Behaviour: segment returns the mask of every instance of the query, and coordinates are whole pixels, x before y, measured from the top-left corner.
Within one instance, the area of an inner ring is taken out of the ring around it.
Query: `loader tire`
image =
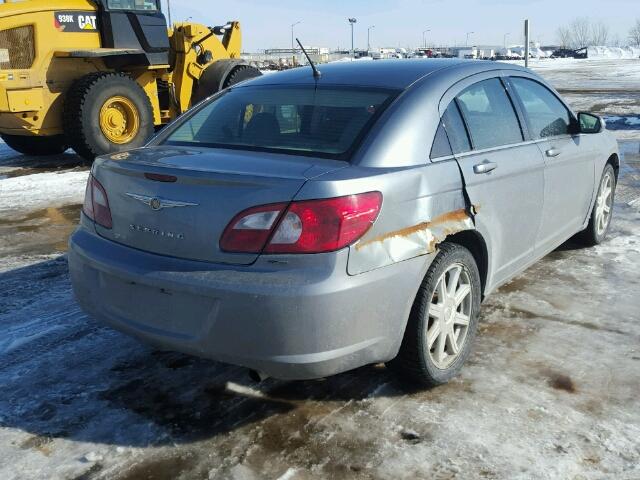
[[[252,66],[248,65],[240,65],[233,70],[226,78],[223,84],[223,88],[227,88],[231,86],[246,80],[257,77],[262,75],[260,71],[256,68]]]
[[[192,105],[195,105],[212,95],[222,90],[245,80],[263,75],[258,69],[250,65],[243,63],[239,60],[219,60],[208,66],[203,72],[194,89],[192,97]]]
[[[63,135],[49,136],[23,136],[3,134],[0,136],[9,147],[25,155],[38,156],[55,155],[60,154],[68,149],[66,139]]]
[[[70,146],[82,157],[91,161],[97,156],[111,153],[115,153],[143,146],[154,133],[154,120],[151,102],[144,90],[128,75],[121,73],[99,72],[89,74],[77,80],[72,86],[67,94],[63,112],[66,135]]]

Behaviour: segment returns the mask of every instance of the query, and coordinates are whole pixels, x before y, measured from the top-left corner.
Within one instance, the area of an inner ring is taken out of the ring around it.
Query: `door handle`
[[[556,148],[547,149],[545,153],[547,157],[556,157],[560,155],[561,153],[562,152],[558,149]]]
[[[490,162],[486,160],[485,161],[479,164],[474,165],[473,170],[475,174],[485,174],[490,172],[496,169],[499,166],[494,162]]]

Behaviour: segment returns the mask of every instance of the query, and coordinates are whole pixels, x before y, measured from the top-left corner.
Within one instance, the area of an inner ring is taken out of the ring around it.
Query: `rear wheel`
[[[9,147],[23,154],[35,156],[55,155],[63,153],[68,147],[66,139],[63,135],[49,136],[23,136],[2,134],[1,137]]]
[[[426,386],[435,386],[448,382],[458,373],[468,356],[476,333],[480,308],[481,288],[479,271],[472,255],[466,248],[456,244],[442,243],[438,254],[429,268],[414,302],[398,357],[390,362],[389,366],[403,375]]]
[[[150,100],[142,88],[128,74],[101,72],[88,75],[78,80],[70,89],[64,107],[64,119],[67,137],[72,148],[81,156],[90,160],[102,154],[113,153],[142,146],[154,132],[153,112]]]
[[[607,164],[604,169],[601,178],[596,199],[591,214],[590,220],[587,228],[578,235],[578,239],[584,244],[588,246],[593,246],[602,243],[607,235],[610,225],[613,211],[616,183],[616,179],[614,170],[611,164]]]

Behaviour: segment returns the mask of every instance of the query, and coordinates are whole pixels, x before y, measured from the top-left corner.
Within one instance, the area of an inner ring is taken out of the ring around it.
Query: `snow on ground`
[[[640,59],[640,47],[620,47],[598,46],[590,46],[588,49],[588,59]]]
[[[579,91],[586,91],[599,89],[610,91],[639,90],[640,86],[637,81],[640,76],[640,59],[619,59],[615,60],[599,59],[532,59],[529,64],[530,68],[543,76],[558,89],[563,90],[575,89]],[[524,61],[512,62],[523,65]]]
[[[0,213],[4,219],[18,216],[23,212],[78,203],[82,203],[88,176],[88,171],[72,171],[68,172],[50,172],[7,178],[0,182]]]
[[[575,111],[589,111],[605,117],[608,127],[618,139],[634,140],[640,137],[640,59],[554,59],[532,60],[529,67],[541,75],[559,91]]]
[[[155,351],[86,317],[73,302],[64,256],[0,274],[0,321],[4,333],[0,352],[0,479],[131,479],[154,478],[268,479],[355,478],[394,479],[435,478],[598,478],[633,479],[640,478],[640,411],[636,408],[640,375],[638,272],[640,264],[640,209],[618,202],[610,241],[592,250],[564,245],[485,301],[477,347],[460,377],[448,385],[427,391],[401,384],[381,366],[367,367],[324,380],[301,382],[268,381],[254,384],[242,369],[173,353]],[[620,198],[640,198],[640,186],[633,175],[640,166],[625,165]]]
[[[2,257],[0,264],[0,272],[22,266],[26,264],[53,258],[61,252],[66,251],[66,239],[78,223],[80,210],[83,199],[89,168],[80,158],[71,152],[50,157],[31,157],[18,154],[0,141],[0,250]]]
[[[460,377],[447,386],[423,391],[401,383],[381,366],[370,366],[320,381],[252,383],[243,369],[174,353],[156,351],[83,315],[73,299],[64,255],[67,238],[78,219],[88,169],[72,153],[48,160],[19,156],[0,144],[0,443],[0,479],[54,479],[279,479],[298,480],[332,478],[393,479],[436,478],[555,478],[635,480],[640,478],[640,411],[636,406],[640,390],[640,309],[638,270],[640,265],[640,138],[636,130],[623,130],[636,140],[619,143],[623,161],[611,236],[603,245],[587,250],[567,243],[485,300],[476,348]],[[609,99],[623,95],[603,86],[612,95],[580,92],[571,98],[592,105],[604,97],[603,112],[623,119],[608,119],[632,127],[640,109],[607,112]],[[573,73],[586,67],[562,61],[557,69],[544,67],[556,82],[573,83]]]

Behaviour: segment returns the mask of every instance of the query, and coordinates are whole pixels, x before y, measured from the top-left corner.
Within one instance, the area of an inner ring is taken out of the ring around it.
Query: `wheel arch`
[[[489,259],[487,245],[482,235],[476,230],[464,230],[448,236],[445,238],[444,242],[457,244],[468,249],[474,258],[480,274],[482,296],[484,297],[487,283],[489,264]]]
[[[617,182],[619,174],[620,162],[620,161],[619,157],[617,153],[613,153],[608,159],[606,163],[607,164],[611,164],[614,170],[616,181]]]

